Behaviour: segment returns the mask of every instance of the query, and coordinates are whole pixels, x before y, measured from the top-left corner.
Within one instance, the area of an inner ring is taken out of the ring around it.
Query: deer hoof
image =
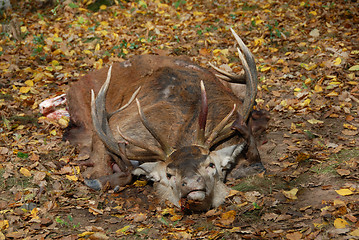
[[[84,181],[85,185],[86,185],[90,188],[94,190],[98,191],[102,189],[102,185],[100,181],[97,179],[85,179]]]

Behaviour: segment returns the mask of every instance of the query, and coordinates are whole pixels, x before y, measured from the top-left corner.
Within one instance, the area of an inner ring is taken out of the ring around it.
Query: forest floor
[[[269,0],[227,1],[144,1],[117,1],[111,6],[103,5],[93,11],[88,9],[87,1],[60,1],[48,6],[38,5],[44,1],[18,1],[12,11],[3,11],[1,16],[0,55],[0,239],[244,239],[359,239],[359,27],[359,3],[355,1],[273,1]],[[62,135],[69,119],[51,120],[40,114],[39,105],[42,101],[65,93],[69,85],[87,72],[107,66],[112,62],[125,60],[134,55],[143,54],[187,55],[196,63],[207,68],[209,62],[238,73],[242,69],[229,28],[233,28],[252,51],[257,63],[259,78],[257,106],[269,110],[271,117],[265,141],[259,148],[263,162],[267,169],[267,173],[226,182],[233,190],[221,207],[202,213],[185,214],[169,203],[159,201],[150,184],[141,179],[115,193],[111,191],[96,192],[83,185],[82,168],[76,165],[77,149],[62,140]]]

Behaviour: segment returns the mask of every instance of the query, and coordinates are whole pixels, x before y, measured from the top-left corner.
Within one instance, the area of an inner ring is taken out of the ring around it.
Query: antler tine
[[[234,36],[240,48],[237,48],[237,50],[245,71],[247,80],[246,87],[246,96],[243,105],[243,109],[242,113],[243,121],[246,122],[254,105],[257,91],[257,71],[255,63],[253,56],[247,47],[243,42],[241,39],[232,28],[230,28],[232,33]],[[243,50],[243,55],[242,53],[239,49]]]
[[[106,111],[105,100],[106,95],[110,81],[111,77],[112,64],[108,71],[107,78],[105,82],[102,86],[99,92],[97,97],[95,99],[95,94],[93,90],[91,90],[91,112],[93,124],[96,132],[101,139],[109,150],[118,155],[121,155],[119,148],[117,144],[114,140],[109,127],[108,122],[108,115]]]
[[[108,120],[110,116],[106,111],[106,96],[107,92],[110,82],[111,77],[112,65],[111,65],[108,71],[107,77],[105,82],[102,86],[98,94],[97,98],[95,98],[95,94],[93,90],[91,90],[91,113],[93,124],[95,131],[102,141],[108,150],[115,156],[113,157],[116,162],[121,169],[122,170],[126,170],[126,168],[131,167],[131,165],[124,153],[120,149],[118,145],[111,132],[109,125]],[[120,159],[117,157],[120,156]]]
[[[236,109],[236,104],[234,104],[233,108],[230,113],[227,114],[222,120],[212,131],[210,135],[207,139],[206,141],[206,145],[210,148],[212,145],[213,147],[213,142],[218,136],[221,132],[227,125],[229,122],[229,121]]]
[[[243,103],[242,114],[243,120],[245,123],[248,119],[254,105],[257,91],[257,72],[255,62],[253,56],[241,39],[231,27],[230,29],[236,40],[239,45],[240,49],[237,48],[239,56],[243,66],[245,73],[237,76],[245,77],[246,89],[246,96]],[[235,134],[235,130],[232,129],[233,122],[228,123],[229,119],[233,114],[235,110],[233,109],[221,122],[213,131],[205,143],[210,147],[225,139],[230,137]],[[228,74],[224,71],[215,67],[211,64],[210,64],[214,69],[222,74],[226,77],[231,78],[232,74]],[[244,53],[242,55],[241,49]],[[224,120],[228,118],[228,120]]]
[[[109,117],[110,117],[119,112],[123,110],[129,106],[134,100],[137,96],[140,90],[141,90],[141,86],[136,89],[136,90],[132,95],[130,99],[127,103],[117,110],[113,112],[110,115],[109,113]]]
[[[201,80],[200,84],[201,90],[201,106],[198,123],[197,143],[197,144],[202,145],[206,144],[205,143],[205,131],[207,118],[208,112],[208,104],[206,92],[204,84],[202,80]]]
[[[143,124],[146,128],[151,134],[158,142],[160,144],[165,156],[169,156],[173,151],[173,150],[165,140],[158,134],[145,117],[141,107],[139,101],[136,97],[136,101],[140,118]]]
[[[246,84],[246,77],[245,72],[242,72],[240,75],[229,73],[228,72],[221,69],[215,66],[211,63],[209,62],[208,64],[214,69],[222,75],[216,74],[215,74],[216,76],[225,81],[232,83]]]
[[[118,125],[117,128],[118,132],[123,139],[132,144],[138,147],[146,150],[161,158],[159,159],[164,161],[166,158],[166,156],[162,150],[158,148],[153,148],[141,142],[127,136],[123,134],[119,127]]]

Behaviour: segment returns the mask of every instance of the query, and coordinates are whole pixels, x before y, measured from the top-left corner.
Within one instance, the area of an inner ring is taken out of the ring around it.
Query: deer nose
[[[183,178],[182,182],[182,186],[191,189],[198,189],[203,188],[204,184],[204,180],[203,177],[196,175],[198,176],[194,176],[188,177]]]

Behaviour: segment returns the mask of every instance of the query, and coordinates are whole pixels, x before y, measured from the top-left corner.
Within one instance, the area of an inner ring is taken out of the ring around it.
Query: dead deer
[[[168,200],[178,207],[186,206],[192,210],[203,210],[218,206],[223,203],[229,189],[224,183],[227,172],[236,164],[241,164],[242,172],[264,171],[252,132],[252,127],[248,124],[255,101],[257,89],[257,70],[252,54],[235,32],[231,30],[239,46],[238,51],[244,70],[241,75],[234,75],[215,68],[220,74],[216,76],[212,72],[193,63],[188,58],[151,55],[136,56],[122,63],[114,63],[111,67],[90,73],[72,85],[68,92],[68,105],[71,117],[71,128],[64,136],[73,143],[80,145],[80,156],[88,156],[92,167],[85,184],[94,189],[102,189],[107,183],[112,187],[127,185],[131,180],[133,175],[146,175],[148,179],[154,181],[156,190],[160,197]],[[218,78],[234,84],[246,84],[246,93],[243,102]]]

